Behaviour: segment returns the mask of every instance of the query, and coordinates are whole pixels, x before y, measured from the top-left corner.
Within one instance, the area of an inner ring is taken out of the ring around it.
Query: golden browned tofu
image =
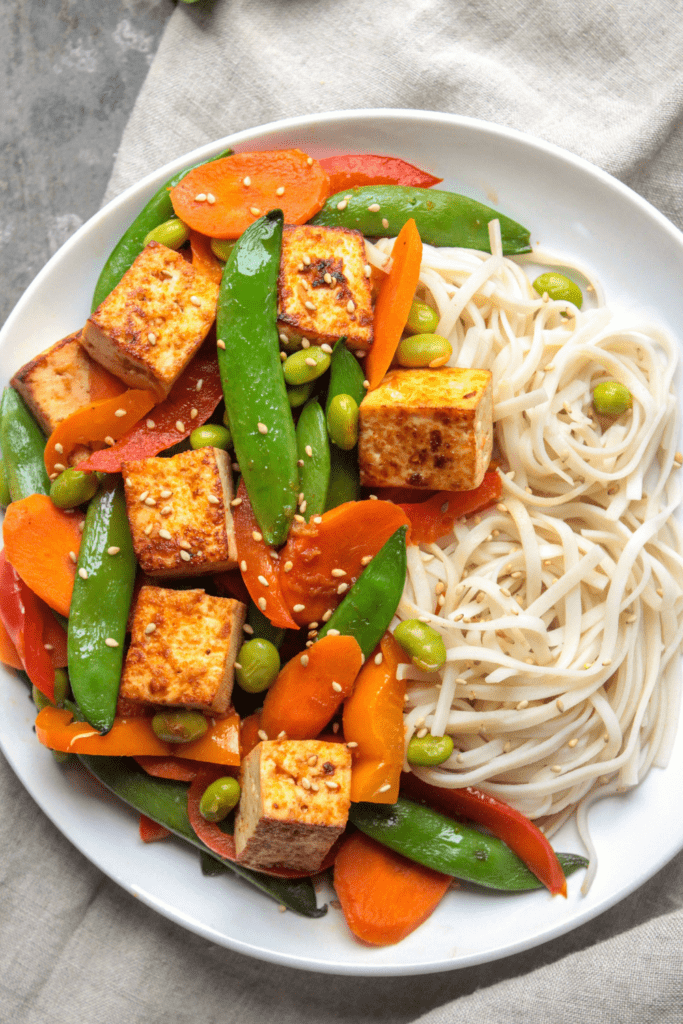
[[[152,390],[161,400],[165,397],[203,341],[215,320],[218,286],[205,275],[199,273],[178,253],[153,241],[140,254],[115,288],[88,320],[83,332],[83,344],[93,358],[131,387]]]
[[[229,461],[225,451],[211,447],[205,447],[197,450],[184,452],[170,458],[157,457],[122,463],[127,509],[135,553],[143,571],[154,577],[192,576],[223,571],[237,567],[237,553],[230,502],[234,496]]]
[[[238,861],[255,868],[267,868],[279,865],[296,870],[315,872],[347,824],[350,802],[351,754],[344,744],[312,740],[286,741],[262,741],[246,756],[242,766],[242,793],[235,821],[235,839]]]
[[[19,369],[10,382],[24,400],[44,432],[49,436],[60,422],[79,409],[93,401],[114,396],[124,391],[124,386],[90,358],[80,343],[80,330],[62,339]]]
[[[234,662],[243,638],[242,629],[246,614],[246,606],[237,600],[209,596],[201,589],[173,590],[144,585],[140,590],[132,617],[131,642],[124,665],[119,696],[119,700],[200,710],[221,714],[229,707],[234,681]]]
[[[342,336],[346,336],[346,344],[353,350],[366,350],[371,346],[373,337],[373,314],[371,288],[363,235],[353,229],[305,225],[284,227],[278,290],[278,328],[282,336],[291,339],[305,338],[314,344],[333,344]]]
[[[436,369],[397,369],[389,372],[377,388],[367,394],[361,403],[359,421],[359,455],[361,482],[366,487],[398,486],[439,490],[470,490],[479,486],[489,463],[492,449],[492,374],[486,370],[443,367]]]

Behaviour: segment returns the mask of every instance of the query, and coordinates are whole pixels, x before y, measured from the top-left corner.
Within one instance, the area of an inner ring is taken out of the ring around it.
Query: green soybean
[[[539,295],[547,294],[551,300],[564,300],[572,303],[580,310],[583,300],[583,295],[578,285],[566,276],[556,272],[549,272],[539,276],[532,284]]]
[[[50,485],[50,498],[55,506],[62,509],[73,508],[90,501],[98,490],[99,482],[96,473],[87,473],[74,468],[66,468]]]
[[[418,300],[413,300],[406,324],[406,328],[416,334],[430,334],[435,331],[439,321],[439,317],[436,311],[426,303]]]
[[[210,244],[211,250],[216,257],[223,262],[227,262],[228,259],[234,247],[235,243],[233,240],[216,239],[212,237]]]
[[[438,736],[427,735],[423,737],[413,736],[408,744],[407,759],[410,764],[417,766],[437,766],[443,763],[451,756],[454,746],[452,738],[448,735]]]
[[[171,249],[177,250],[189,240],[189,230],[186,224],[178,218],[171,218],[158,225],[148,232],[143,241],[143,246],[147,246],[153,241],[163,245]]]
[[[444,663],[446,659],[446,649],[442,638],[436,630],[416,618],[402,621],[395,629],[394,636],[397,641],[410,657],[415,665],[425,671],[430,672],[437,671]]]
[[[297,408],[307,403],[315,388],[315,381],[301,385],[287,388],[287,397],[291,408]]]
[[[425,367],[434,368],[445,364],[450,358],[452,354],[452,347],[450,343],[445,337],[435,334],[424,333],[414,335],[401,340],[396,350],[396,360],[401,366],[414,368]]]
[[[329,404],[327,411],[327,428],[330,438],[339,448],[349,451],[354,448],[358,440],[358,428],[359,408],[354,398],[347,394],[337,394]]]
[[[232,436],[229,427],[216,424],[205,424],[194,429],[190,435],[190,442],[191,448],[195,450],[209,446],[225,450],[227,450],[232,447]]]
[[[199,809],[200,813],[205,820],[212,822],[218,822],[224,820],[237,804],[241,794],[240,786],[236,779],[226,776],[218,779],[209,785],[200,798]]]
[[[291,386],[297,386],[309,383],[317,379],[325,373],[329,367],[331,362],[330,355],[317,346],[313,346],[307,349],[301,349],[291,354],[284,363],[283,370],[286,383]]]
[[[158,712],[152,719],[152,728],[156,737],[165,742],[181,744],[191,742],[200,738],[206,733],[208,725],[205,717],[201,712],[184,710]]]
[[[279,673],[281,664],[279,653],[274,644],[264,638],[255,638],[244,643],[238,654],[235,670],[236,681],[243,690],[250,693],[260,693],[267,689],[274,681]]]
[[[598,414],[610,416],[620,416],[632,406],[632,394],[621,382],[609,381],[597,385],[593,392],[593,405]]]

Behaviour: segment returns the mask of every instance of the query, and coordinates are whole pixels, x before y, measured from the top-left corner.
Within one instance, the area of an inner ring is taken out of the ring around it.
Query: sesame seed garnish
[[[154,429],[156,425],[155,423],[156,422],[151,419],[147,419],[146,421],[146,425],[149,430]]]
[[[243,178],[243,185],[247,187],[251,186],[251,179],[248,175]]]
[[[496,507],[499,512],[503,513],[507,513],[508,509],[506,505],[503,503],[498,503]]]
[[[257,577],[260,584],[267,587],[269,586],[269,581],[262,575],[260,575]]]
[[[257,602],[259,609],[263,612],[265,612],[267,605],[266,599],[262,597],[260,597]]]
[[[258,207],[252,207],[251,206],[250,211],[253,216],[259,216],[261,211]]]
[[[309,266],[311,265],[311,260],[310,256],[306,255],[305,254],[302,258],[302,260],[304,265]]]
[[[160,491],[160,497],[164,499],[166,499],[172,496],[173,492],[173,491],[169,489],[165,489]]]
[[[631,613],[625,617],[625,621],[628,623],[632,623],[636,621],[637,617],[635,614]]]
[[[379,653],[375,656],[374,661],[375,665],[379,666],[382,662],[383,660],[383,656],[382,652],[377,652]]]
[[[192,408],[190,414],[190,418],[194,420],[195,419],[196,419],[198,415],[198,411],[196,408]]]
[[[305,609],[305,605],[300,603],[293,606],[293,611],[297,612],[303,612]]]
[[[351,300],[349,300],[347,304],[347,310],[349,313],[353,313],[355,309],[355,303]]]
[[[348,201],[345,199],[337,203],[337,209],[341,211],[343,211],[348,205]]]
[[[156,501],[157,500],[152,497],[148,497],[147,499],[146,497],[144,504],[149,507],[153,507],[156,506]]]
[[[562,772],[562,767],[559,765],[554,765],[552,766],[551,766],[550,770],[558,774]]]
[[[201,391],[201,390],[203,386],[203,380],[201,377],[197,382],[195,386],[195,388],[197,392]]]
[[[199,193],[194,197],[196,202],[205,202],[206,200],[206,194],[204,193]]]
[[[216,495],[210,494],[207,496],[207,500],[210,504],[214,505],[218,505],[220,502],[220,500]]]
[[[369,278],[371,275],[371,266],[367,263],[364,267],[364,273],[366,278]]]
[[[225,350],[226,346],[224,341],[222,339],[218,339],[216,345],[217,343],[217,348],[222,349],[220,350]]]
[[[57,442],[54,446],[55,450],[60,454],[63,454],[63,446],[62,444]]]
[[[424,738],[428,733],[428,729],[426,727],[422,727],[417,731],[416,735],[418,739]]]
[[[172,535],[167,529],[163,528],[159,530],[159,537],[166,540],[172,540]]]
[[[88,579],[88,572],[83,568],[78,569],[78,574],[81,579],[86,580]]]
[[[325,780],[325,784],[327,788],[334,791],[338,789],[340,785],[336,782],[329,780]]]
[[[313,451],[311,445],[307,445],[305,448],[305,453],[308,457],[312,457],[313,455]]]
[[[154,347],[156,344],[156,335],[152,333],[148,333],[148,342],[150,346]]]
[[[336,636],[341,635],[339,630],[332,628],[327,631],[327,635],[332,636]]]
[[[160,513],[162,516],[166,516],[170,515],[173,511],[173,505],[168,504],[161,507]]]
[[[305,522],[305,518],[302,515],[298,514],[294,514],[293,518],[295,522],[301,523]]]
[[[386,783],[379,787],[379,788],[377,792],[380,793],[386,792],[391,789],[391,785],[390,783]]]
[[[373,203],[368,206],[368,211],[371,212],[379,212],[380,210],[380,204],[378,203]]]
[[[49,475],[49,477],[50,481],[54,481],[58,476],[59,474],[55,472]]]
[[[279,186],[276,190],[276,194],[277,196],[281,196],[284,194],[285,190],[284,186]]]
[[[207,193],[207,202],[212,205],[216,203],[216,197],[211,193]]]
[[[313,165],[313,160],[309,155],[306,162],[309,167]]]
[[[263,741],[267,741],[268,739],[268,735],[265,731],[265,730],[260,729],[257,734],[259,738]]]
[[[119,553],[120,551],[120,547],[116,546],[112,546],[107,549],[107,551],[108,555],[113,556]]]
[[[578,738],[574,737],[568,741],[568,745],[570,748],[574,748],[578,743]]]
[[[611,658],[607,658],[602,660],[602,666],[606,667],[612,664],[612,660]]]
[[[183,421],[179,420],[177,420],[175,424],[176,430],[182,434],[185,430],[185,425]]]
[[[315,311],[316,307],[314,303],[313,303],[309,300],[308,300],[304,302],[304,307],[310,311]]]
[[[52,644],[46,643],[47,644],[43,644],[44,649],[47,651],[52,651],[54,648]]]
[[[126,414],[126,410],[122,408],[116,409],[114,415],[118,418],[124,417]]]
[[[253,635],[254,631],[252,626],[247,623],[245,623],[242,628],[245,633],[249,635]]]
[[[303,654],[300,659],[300,662],[303,667],[307,667],[309,663],[309,657],[307,654]]]
[[[366,555],[361,558],[361,565],[363,566],[367,566],[372,559],[372,555]]]
[[[562,712],[565,710],[565,706],[562,700],[558,698],[556,701],[556,705],[559,711]]]
[[[382,222],[382,226],[385,230],[389,228],[389,223],[387,219],[383,217]]]
[[[236,507],[240,505],[242,503],[243,499],[240,497],[235,497],[230,503],[232,507]]]
[[[78,563],[77,562],[77,557],[74,551],[69,551],[69,557],[74,564]]]
[[[311,343],[309,339],[305,338],[301,338],[301,345],[302,349],[307,349],[311,347]]]
[[[194,295],[190,295],[190,302],[195,306],[200,306],[201,304],[201,300],[198,296]]]
[[[518,710],[522,710],[526,709],[529,705],[529,701],[527,700],[522,700],[521,702],[520,700],[516,706],[517,711]]]
[[[365,379],[363,382],[363,385],[364,389],[369,389],[370,385],[370,384],[369,380]]]
[[[105,645],[111,648],[118,648],[120,643],[113,638],[109,637],[105,639]]]
[[[311,784],[308,778],[304,777],[301,780],[301,784],[304,789],[309,790],[311,789]]]
[[[148,489],[142,492],[142,493],[139,497],[140,502],[144,502],[146,498],[147,498],[149,494],[149,493]]]
[[[190,549],[190,545],[188,542],[184,541],[180,541],[179,544],[179,548],[183,550],[189,551]]]
[[[187,562],[191,560],[191,554],[185,549],[181,549],[180,552],[180,556],[182,560]]]
[[[143,532],[147,536],[149,536],[152,532],[153,528],[153,524],[151,523],[146,526]]]
[[[338,693],[342,691],[342,687],[338,682],[334,681],[331,684],[333,691]]]
[[[307,366],[311,367],[315,367],[316,365],[316,360],[312,357],[307,357],[304,362]]]
[[[264,434],[264,435],[268,433],[268,428],[264,423],[260,422],[258,424],[258,429],[259,433]]]
[[[64,464],[60,463],[55,463],[54,469],[60,473],[65,471],[66,470],[66,466]]]
[[[324,623],[328,622],[331,617],[333,613],[333,609],[327,609],[323,614],[321,618]]]

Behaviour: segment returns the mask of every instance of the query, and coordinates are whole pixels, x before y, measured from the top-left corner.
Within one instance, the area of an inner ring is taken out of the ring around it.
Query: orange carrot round
[[[213,238],[234,239],[239,237],[251,223],[270,210],[282,209],[287,224],[304,224],[324,206],[329,190],[329,177],[318,162],[299,150],[288,150],[241,153],[207,163],[189,172],[170,192],[174,212],[192,229]]]
[[[77,557],[82,537],[78,525],[84,518],[80,510],[69,514],[55,507],[47,495],[35,494],[8,505],[3,527],[6,558],[32,591],[60,614],[68,616],[76,568],[71,552]]]
[[[414,219],[409,219],[402,228],[394,244],[391,270],[381,284],[374,315],[374,340],[365,362],[366,377],[371,391],[378,386],[390,366],[405,327],[419,278],[422,253],[422,243]]]
[[[416,863],[381,845],[362,833],[356,831],[345,840],[337,854],[334,870],[334,884],[347,924],[356,938],[369,945],[382,946],[395,944],[401,941],[429,917],[451,885],[452,878]]]

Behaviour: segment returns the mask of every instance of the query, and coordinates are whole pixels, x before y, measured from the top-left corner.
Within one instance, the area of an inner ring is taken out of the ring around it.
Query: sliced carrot
[[[327,611],[335,609],[344,595],[337,592],[341,582],[349,584],[354,583],[367,563],[399,527],[408,523],[405,513],[396,505],[389,502],[367,500],[342,504],[307,523],[293,522],[286,545],[280,553],[279,584],[285,601],[290,609],[303,604],[305,610],[292,613],[292,617],[301,625],[314,621],[320,622]],[[333,570],[343,571],[344,575],[333,574]]]
[[[353,692],[345,703],[343,715],[344,736],[347,742],[358,744],[352,749],[353,763],[351,782],[351,801],[356,802],[364,801],[392,804],[398,799],[405,744],[403,720],[405,681],[395,678],[398,665],[410,661],[390,633],[386,633],[380,644],[381,662],[377,664],[374,655],[368,659],[359,673]]]
[[[157,823],[143,814],[140,814],[139,829],[141,840],[146,843],[155,842],[166,838],[172,834],[166,827]]]
[[[156,396],[148,390],[130,389],[117,396],[92,402],[78,410],[59,423],[47,441],[44,457],[47,474],[52,476],[59,464],[68,465],[69,454],[77,447],[83,445],[88,446],[96,442],[106,442],[108,438],[117,440],[129,431],[156,403]],[[117,416],[116,412],[124,412]]]
[[[16,648],[2,622],[0,620],[0,662],[15,669],[23,669],[23,664],[17,652]]]
[[[411,532],[408,540],[408,544],[423,544],[434,543],[452,530],[456,521],[463,516],[480,511],[500,500],[502,492],[502,485],[499,472],[485,472],[483,483],[479,487],[470,491],[452,492],[438,492],[427,500],[407,504],[401,503],[400,506],[406,514],[411,524]]]
[[[337,854],[334,869],[334,884],[347,924],[356,938],[369,945],[382,946],[396,944],[412,932],[430,916],[451,885],[452,878],[416,863],[387,848],[360,832],[356,832],[347,837]]]
[[[228,239],[238,238],[256,219],[270,210],[282,209],[287,224],[304,224],[321,209],[329,193],[329,177],[318,162],[298,149],[237,154],[205,164],[188,173],[170,192],[174,212],[192,229],[210,237]],[[215,202],[206,201],[208,196],[214,196]]]
[[[302,654],[297,655],[286,664],[267,693],[261,715],[261,727],[270,738],[276,738],[283,730],[288,739],[312,739],[318,736],[334,715],[344,699],[350,694],[363,661],[362,651],[356,640],[348,636],[328,636],[324,637]]]
[[[194,763],[173,757],[146,755],[137,755],[134,759],[147,774],[154,777],[177,781],[191,781],[196,777],[199,767],[204,767],[198,762]]]
[[[6,557],[22,579],[35,594],[62,615],[68,615],[76,569],[70,553],[78,555],[81,539],[79,524],[84,518],[80,510],[69,514],[56,507],[47,495],[35,494],[8,505],[3,526]]]
[[[190,243],[193,268],[203,274],[215,283],[220,284],[222,277],[222,265],[211,249],[210,240],[207,236],[195,231],[190,230]]]
[[[394,244],[391,269],[381,284],[374,315],[374,341],[366,359],[365,370],[370,390],[378,386],[390,366],[405,327],[418,282],[422,255],[422,243],[414,219],[409,219],[402,228]]]

